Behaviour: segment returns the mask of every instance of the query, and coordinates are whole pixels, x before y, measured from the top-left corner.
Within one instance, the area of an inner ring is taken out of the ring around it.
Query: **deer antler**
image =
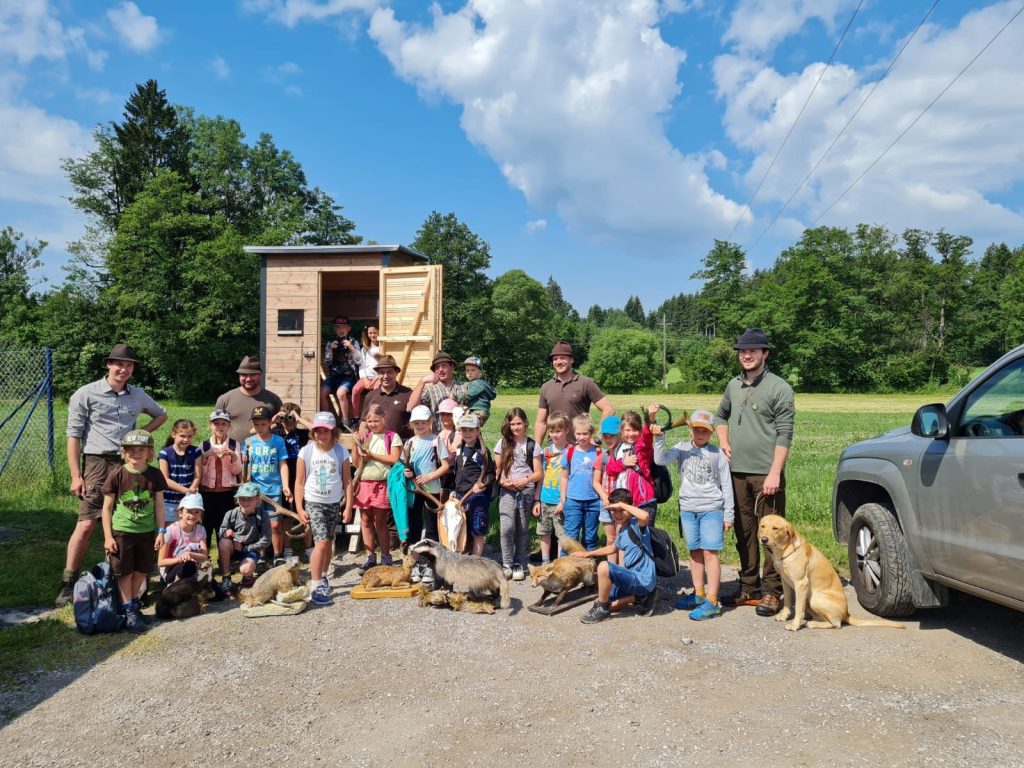
[[[420,484],[413,483],[415,492],[423,496],[433,503],[435,508],[435,512],[443,508],[443,504],[439,499],[429,492],[424,489]]]

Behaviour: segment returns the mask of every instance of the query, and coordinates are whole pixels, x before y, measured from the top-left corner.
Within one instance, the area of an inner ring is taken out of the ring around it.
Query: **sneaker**
[[[413,567],[410,578],[411,583],[421,583],[421,566],[418,564]]]
[[[61,587],[55,600],[55,607],[60,608],[73,602],[73,582],[63,582]]]
[[[221,583],[221,588],[226,597],[230,597],[234,592],[235,587],[233,582],[230,576],[223,576]]]
[[[435,578],[433,570],[430,565],[423,565],[421,571],[421,584],[429,588],[433,587],[435,582]]]
[[[377,559],[375,554],[370,554],[367,558],[365,562],[359,567],[358,571],[360,576],[364,575],[369,569],[377,565]]]
[[[284,557],[276,557],[273,561],[273,566],[275,567],[285,565],[286,561]]]
[[[582,623],[589,624],[597,623],[605,620],[609,618],[611,613],[608,605],[599,602],[595,602],[587,613],[583,615],[580,619]]]
[[[515,564],[512,569],[512,581],[523,581],[525,578],[525,574],[523,568],[521,564]]]
[[[147,625],[141,620],[140,615],[137,609],[126,611],[126,620],[125,629],[134,634],[139,634],[144,633],[147,629]]]
[[[705,598],[699,596],[694,593],[690,593],[682,596],[674,604],[675,609],[690,611],[695,609],[705,602]]]
[[[333,588],[327,580],[326,577],[323,577],[320,582],[318,588],[324,591],[328,595],[333,595]]]
[[[388,554],[381,557],[381,565],[390,566],[394,564],[391,556],[392,555]]]
[[[646,617],[653,616],[656,611],[659,591],[656,586],[654,589],[641,599],[637,603],[640,615]]]
[[[720,606],[709,601],[705,600],[700,606],[690,612],[689,618],[696,621],[706,620],[721,615],[721,610]]]
[[[513,570],[511,566],[507,565],[503,565],[502,568],[503,573],[506,579],[511,579],[513,575]]]
[[[151,617],[139,610],[138,615],[139,620],[147,627],[151,626],[155,622],[155,617]]]
[[[310,601],[317,605],[329,605],[333,603],[333,597],[325,591],[322,586],[319,586],[313,590]]]

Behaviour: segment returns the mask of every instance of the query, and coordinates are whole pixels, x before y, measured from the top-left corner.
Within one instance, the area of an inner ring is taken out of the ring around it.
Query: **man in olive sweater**
[[[758,532],[759,514],[785,515],[785,490],[784,469],[792,441],[795,415],[794,393],[790,385],[767,369],[766,361],[773,349],[762,329],[752,328],[744,331],[734,345],[742,372],[729,382],[715,416],[715,425],[721,449],[730,460],[735,503],[735,533],[740,565],[740,593],[731,600],[722,601],[736,605],[756,605],[758,616],[773,616],[781,609],[782,580],[769,556],[764,557],[764,576],[760,576],[761,554]],[[760,503],[755,506],[759,493],[764,495]]]

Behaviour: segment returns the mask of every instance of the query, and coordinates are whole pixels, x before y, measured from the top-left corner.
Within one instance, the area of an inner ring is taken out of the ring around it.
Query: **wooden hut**
[[[402,369],[399,379],[410,387],[429,370],[432,357],[441,348],[442,310],[442,266],[428,264],[425,256],[402,245],[341,245],[337,246],[247,246],[245,250],[261,258],[260,353],[264,368],[264,386],[286,401],[298,402],[306,415],[318,410],[324,345],[332,330],[333,317],[341,313],[350,317],[355,336],[368,324],[378,324],[382,351],[395,357]]]

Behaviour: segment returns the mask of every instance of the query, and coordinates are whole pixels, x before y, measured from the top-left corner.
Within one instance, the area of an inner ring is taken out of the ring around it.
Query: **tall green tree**
[[[35,285],[30,273],[42,265],[40,256],[47,244],[43,241],[35,243],[24,240],[24,235],[8,226],[0,230],[0,325],[0,342],[7,346],[25,346],[38,344],[34,325],[38,316],[39,298],[32,292]]]
[[[490,321],[491,282],[485,273],[491,262],[489,245],[451,212],[443,215],[434,210],[425,220],[412,244],[412,248],[427,256],[431,263],[444,265],[443,345],[448,352],[457,358],[478,353],[481,340],[480,329]]]
[[[640,298],[632,294],[628,299],[623,309],[627,317],[639,325],[646,326],[647,319]]]
[[[697,302],[701,321],[707,334],[711,336],[719,335],[732,336],[742,330],[740,318],[747,293],[744,272],[746,268],[746,255],[740,246],[727,241],[715,240],[714,246],[702,260],[703,268],[691,275],[691,279],[699,279],[705,281]]]
[[[547,354],[555,340],[554,330],[557,326],[557,317],[550,303],[550,295],[544,286],[521,270],[516,269],[505,273],[497,278],[493,285],[491,297],[492,323],[488,330],[488,369],[494,381],[516,387],[535,386],[544,379],[548,372]]]
[[[588,359],[581,369],[583,373],[595,379],[603,390],[612,393],[627,393],[656,386],[661,377],[660,344],[656,336],[649,330],[636,328],[602,329],[593,338]]]

